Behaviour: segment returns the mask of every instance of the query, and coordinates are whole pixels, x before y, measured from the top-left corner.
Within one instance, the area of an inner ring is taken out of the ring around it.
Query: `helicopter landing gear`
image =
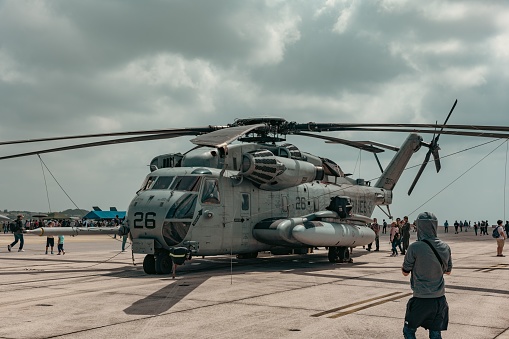
[[[146,274],[156,274],[155,262],[155,258],[154,255],[149,254],[147,255],[146,255],[143,261],[143,269]]]
[[[162,252],[155,255],[155,272],[158,274],[168,274],[172,272],[173,267],[173,263],[171,258],[167,252]]]
[[[353,262],[350,256],[349,248],[347,247],[329,247],[328,258],[330,263],[344,263]]]
[[[252,259],[257,258],[258,254],[258,252],[250,252],[252,253],[247,253],[237,254],[236,258],[241,259]]]

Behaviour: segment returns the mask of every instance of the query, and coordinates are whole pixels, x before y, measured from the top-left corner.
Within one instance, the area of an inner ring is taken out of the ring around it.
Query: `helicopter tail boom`
[[[382,174],[378,181],[376,182],[375,187],[381,188],[389,190],[393,190],[396,184],[409,161],[412,155],[419,150],[422,142],[422,137],[415,133],[411,133],[407,138],[388,166]]]

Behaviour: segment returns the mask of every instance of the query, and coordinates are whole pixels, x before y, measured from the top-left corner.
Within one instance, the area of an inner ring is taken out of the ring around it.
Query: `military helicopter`
[[[303,253],[314,247],[328,247],[329,262],[350,262],[350,247],[366,245],[374,241],[375,234],[367,225],[372,221],[370,217],[376,206],[389,208],[393,198],[393,190],[412,155],[424,146],[429,149],[408,193],[412,192],[432,154],[437,172],[441,169],[438,143],[440,135],[445,134],[509,138],[509,127],[446,125],[455,107],[456,101],[443,125],[433,124],[384,124],[298,123],[275,117],[237,119],[231,125],[98,134],[0,142],[0,145],[109,136],[129,136],[122,138],[42,150],[0,157],[0,160],[59,151],[112,144],[195,135],[191,142],[197,146],[185,153],[174,153],[159,155],[150,162],[150,170],[129,206],[126,219],[127,226],[118,229],[42,228],[33,232],[40,235],[55,232],[59,234],[108,233],[130,234],[133,253],[144,254],[143,269],[148,274],[169,274],[175,266],[194,256],[206,256],[232,254],[242,259],[254,258],[262,251],[270,251],[274,254]],[[297,146],[285,142],[288,135],[318,138],[330,143],[338,143],[373,153],[382,171],[381,177],[374,183],[351,178],[332,160],[301,151]],[[331,131],[388,131],[411,132],[400,148],[371,141],[353,141],[317,134]],[[380,164],[377,154],[387,149],[397,152],[385,170]],[[433,133],[432,141],[427,144],[418,133]]]

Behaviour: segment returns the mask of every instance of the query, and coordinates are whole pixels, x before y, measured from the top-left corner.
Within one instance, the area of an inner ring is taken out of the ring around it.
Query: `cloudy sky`
[[[481,1],[428,1],[422,8],[419,2],[402,0],[358,1],[121,1],[6,1],[0,3],[0,141],[105,132],[228,124],[239,118],[254,116],[276,116],[299,122],[357,122],[426,123],[443,122],[456,98],[458,104],[449,124],[509,125],[509,3]],[[409,215],[414,218],[419,211],[432,211],[441,219],[466,219],[471,220],[509,218],[506,178],[507,140],[445,136],[440,139],[441,155],[445,156],[492,140],[488,144],[442,159],[442,172],[437,174],[430,163],[410,198],[405,194],[417,171],[416,167],[406,170],[395,190],[392,211],[395,216]],[[101,147],[41,155],[44,163],[79,208],[89,209],[93,207],[126,209],[147,173],[149,160],[160,154],[186,151],[193,146],[187,137],[177,139]],[[0,165],[0,210],[59,211],[75,207],[36,156],[3,161]],[[335,159],[345,171],[368,180],[377,178],[380,173],[372,154],[341,146],[325,144],[320,141],[292,137],[288,139],[305,151]],[[382,133],[336,132],[329,135],[356,140],[375,140],[399,146],[407,136],[403,133]],[[0,155],[58,146],[63,143],[48,143],[39,145],[0,146]],[[421,148],[408,165],[421,164],[427,150]],[[382,164],[387,165],[394,153],[386,151],[381,157]],[[374,216],[384,217],[377,209]]]

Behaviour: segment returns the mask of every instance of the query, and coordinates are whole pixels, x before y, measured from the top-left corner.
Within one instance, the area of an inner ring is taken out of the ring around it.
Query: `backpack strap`
[[[445,267],[442,259],[435,248],[427,239],[424,239],[420,241],[422,241],[428,245],[432,250],[437,258],[441,266],[443,271],[445,272],[446,270],[443,268]]]

